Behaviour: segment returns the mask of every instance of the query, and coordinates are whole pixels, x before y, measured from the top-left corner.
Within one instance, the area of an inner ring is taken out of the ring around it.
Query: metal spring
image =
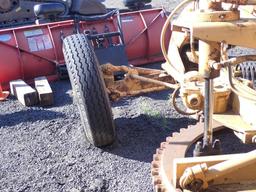
[[[248,62],[246,63],[242,63],[236,66],[236,70],[241,72],[242,78],[252,81],[253,85],[253,89],[254,88],[256,87],[255,77],[256,79],[256,63],[254,62]]]

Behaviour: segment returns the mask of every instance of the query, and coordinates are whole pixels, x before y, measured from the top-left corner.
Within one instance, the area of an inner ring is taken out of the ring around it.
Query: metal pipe
[[[127,74],[132,78],[137,79],[145,82],[152,83],[167,87],[173,89],[177,89],[178,87],[178,85],[176,84],[172,84],[165,82],[160,81],[148,78],[134,74]]]
[[[147,68],[139,67],[132,67],[132,69],[134,69],[138,71],[139,73],[140,74],[147,75],[151,75],[154,74],[152,75],[164,73],[166,72],[164,70],[156,69]]]
[[[204,133],[203,142],[203,146],[211,146],[213,141],[212,123],[213,121],[213,80],[208,78],[206,78],[205,81],[205,88],[204,92],[205,96],[204,105]]]
[[[121,44],[124,44],[124,34],[123,33],[121,21],[120,12],[118,9],[116,15],[117,13],[117,22],[118,30],[120,33]]]
[[[233,66],[247,61],[256,61],[256,55],[241,55],[243,56],[238,56],[224,61],[218,62],[210,62],[211,67],[215,69],[221,69],[223,67],[227,67],[231,65]]]
[[[204,77],[205,81],[204,88],[205,93],[204,110],[204,130],[205,128],[203,142],[203,147],[211,146],[212,144],[212,131],[213,101],[213,81],[211,75],[211,71],[212,71],[211,67],[208,63],[212,60],[216,60],[217,62],[220,58],[220,44],[215,42],[211,42],[203,41],[199,40],[199,56],[200,54],[199,61],[199,70],[200,74]]]
[[[91,40],[97,39],[100,38],[105,38],[117,36],[119,36],[122,34],[119,32],[110,32],[106,33],[101,33],[88,35],[88,39]]]

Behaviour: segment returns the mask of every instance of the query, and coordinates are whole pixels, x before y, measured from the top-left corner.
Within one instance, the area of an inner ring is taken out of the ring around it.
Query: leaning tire
[[[94,145],[98,147],[108,145],[114,142],[115,136],[115,131],[111,108],[105,85],[103,79],[95,53],[89,41],[85,35],[81,34],[75,34],[65,38],[63,44],[63,48],[64,56],[68,71],[74,95],[80,114],[86,137],[89,142]]]

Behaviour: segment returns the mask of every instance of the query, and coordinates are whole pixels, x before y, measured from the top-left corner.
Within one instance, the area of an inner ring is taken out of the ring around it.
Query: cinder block
[[[35,87],[38,93],[39,99],[40,104],[44,106],[52,105],[54,101],[53,97],[53,93],[48,81],[46,77],[42,76],[42,77],[35,78]]]
[[[23,105],[28,106],[32,106],[37,104],[38,102],[38,96],[36,90],[34,89],[23,81],[24,80],[19,79],[17,80],[11,81],[10,84],[11,94],[15,96]]]

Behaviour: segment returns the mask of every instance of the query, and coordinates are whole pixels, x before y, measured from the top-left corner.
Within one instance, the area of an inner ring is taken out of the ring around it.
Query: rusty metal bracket
[[[104,79],[108,93],[110,97],[113,101],[117,100],[122,97],[131,96],[157,91],[160,91],[169,88],[173,88],[177,86],[173,78],[165,73],[164,71],[160,70],[133,67],[123,66],[115,66],[111,64],[100,65],[102,70]],[[117,80],[115,78],[115,73],[120,72],[124,73],[123,79]]]

